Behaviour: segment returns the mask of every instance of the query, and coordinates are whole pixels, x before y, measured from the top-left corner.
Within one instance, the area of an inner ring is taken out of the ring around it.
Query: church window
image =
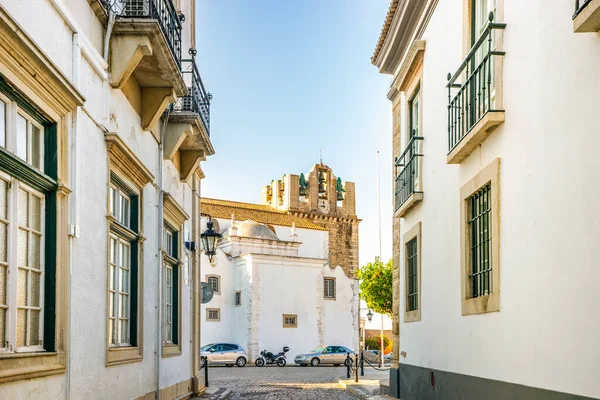
[[[335,300],[336,296],[336,282],[335,278],[324,278],[324,298],[326,299],[330,299]]]
[[[297,328],[297,315],[287,314],[283,314],[283,327],[286,328]]]
[[[218,276],[213,275],[207,277],[207,282],[209,285],[213,290],[214,294],[220,294],[220,277]]]
[[[205,311],[207,312],[206,317],[207,321],[220,321],[220,309],[218,308],[209,308]]]

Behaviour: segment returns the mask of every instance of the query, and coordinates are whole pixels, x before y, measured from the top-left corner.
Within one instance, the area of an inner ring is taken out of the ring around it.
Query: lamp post
[[[373,314],[371,310],[369,308],[367,315],[368,322],[372,322],[373,316]]]
[[[213,223],[211,219],[207,222],[207,228],[201,235],[201,239],[205,253],[211,263],[212,263],[216,254],[216,246],[218,241],[222,235],[213,230]]]

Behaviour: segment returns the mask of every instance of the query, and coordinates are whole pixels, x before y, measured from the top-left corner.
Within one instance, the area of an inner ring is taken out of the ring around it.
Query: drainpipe
[[[68,205],[68,218],[69,222],[68,233],[68,248],[69,270],[67,297],[68,310],[67,315],[67,343],[66,347],[67,355],[66,387],[65,394],[67,400],[70,399],[71,385],[72,353],[72,336],[71,315],[73,311],[72,302],[72,288],[73,246],[74,238],[78,237],[78,176],[78,124],[79,106],[71,113],[71,126],[69,130],[69,177],[68,181],[70,186],[71,192]],[[79,87],[79,65],[80,59],[79,38],[78,33],[74,32],[72,36],[72,81],[75,87]]]
[[[112,32],[115,22],[116,17],[112,7],[109,7],[108,12],[108,19],[105,37],[104,40],[103,56],[104,60],[108,62],[109,50],[109,45]]]

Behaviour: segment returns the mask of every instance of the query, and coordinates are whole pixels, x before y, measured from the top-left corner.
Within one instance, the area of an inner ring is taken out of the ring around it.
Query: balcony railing
[[[181,33],[182,29],[179,17],[171,0],[100,0],[107,12],[111,9],[118,18],[128,18],[151,19],[157,20],[161,30],[165,37],[171,52],[178,66],[181,67]]]
[[[493,36],[494,30],[505,29],[506,23],[493,23],[493,13],[490,13],[488,25],[480,37],[475,43],[454,75],[448,74],[448,145],[450,153],[480,120],[490,111],[503,111],[495,109],[495,102],[493,98],[493,94],[495,83],[495,65],[494,60],[496,56],[504,56],[506,52],[493,50]],[[465,79],[462,84],[456,81],[464,74]]]
[[[208,135],[210,135],[210,102],[213,96],[208,92],[207,92],[204,86],[194,59],[189,59],[187,60],[182,60],[184,79],[191,84],[188,88],[188,95],[180,98],[174,108],[177,111],[190,111],[199,114]]]
[[[575,0],[575,12],[573,16],[573,20],[574,19],[580,14],[583,9],[590,4],[592,0]]]
[[[419,186],[420,164],[420,160],[423,155],[421,153],[421,144],[424,137],[416,136],[412,136],[401,156],[396,159],[395,164],[396,173],[395,188],[395,212],[415,193],[422,193]]]

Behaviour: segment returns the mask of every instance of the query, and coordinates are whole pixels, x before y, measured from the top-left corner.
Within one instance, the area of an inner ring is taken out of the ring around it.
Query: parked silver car
[[[354,351],[344,346],[329,346],[325,347],[321,346],[312,350],[311,352],[297,355],[294,360],[295,364],[303,366],[309,365],[316,367],[322,364],[346,365],[347,362],[352,363],[352,360],[347,361],[347,354],[354,355]]]
[[[247,353],[242,347],[236,344],[228,343],[217,343],[205,345],[201,349],[201,356],[206,356],[208,360],[209,365],[225,365],[229,367],[235,365],[239,367],[244,367],[247,362]]]

